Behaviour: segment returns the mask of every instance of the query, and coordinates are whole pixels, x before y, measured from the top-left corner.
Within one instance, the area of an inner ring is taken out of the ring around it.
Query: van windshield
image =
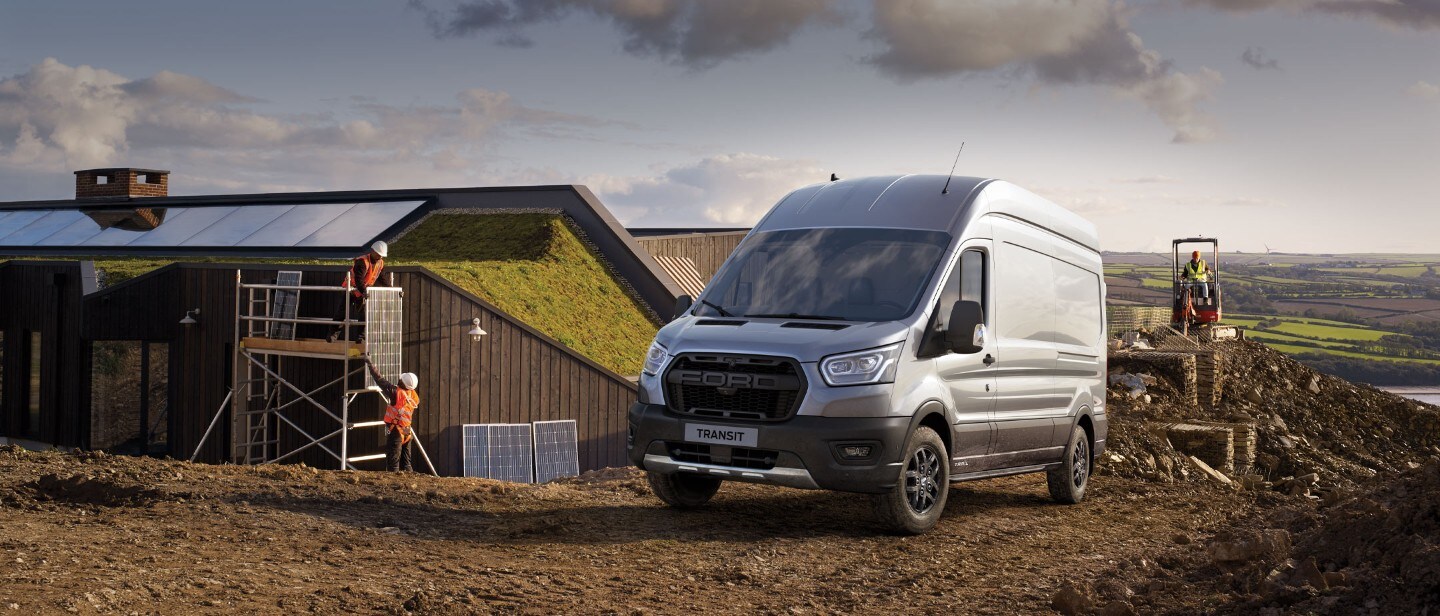
[[[900,319],[912,312],[952,237],[946,232],[899,229],[853,228],[790,229],[755,234],[745,240],[730,261],[705,290],[695,314],[701,316],[739,316],[879,322]]]

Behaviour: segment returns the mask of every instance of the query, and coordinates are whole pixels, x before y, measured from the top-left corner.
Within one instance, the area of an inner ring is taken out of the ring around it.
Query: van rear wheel
[[[1067,446],[1062,464],[1058,467],[1047,472],[1047,482],[1050,494],[1056,501],[1067,504],[1074,504],[1083,500],[1087,488],[1091,470],[1092,460],[1089,437],[1083,427],[1077,425],[1073,429]]]
[[[943,442],[937,433],[930,428],[921,426],[910,436],[902,460],[902,471],[896,486],[885,493],[873,496],[873,507],[878,521],[888,530],[895,533],[917,535],[930,531],[938,522],[947,501],[949,486],[949,457]]]
[[[647,479],[653,493],[669,506],[681,509],[691,509],[703,506],[717,493],[722,481],[717,478],[682,473],[666,474],[647,472]]]

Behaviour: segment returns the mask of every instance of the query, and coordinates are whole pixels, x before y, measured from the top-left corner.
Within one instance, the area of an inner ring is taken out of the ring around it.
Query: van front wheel
[[[873,504],[876,516],[883,526],[894,533],[918,535],[933,529],[942,514],[948,496],[949,482],[949,458],[943,442],[937,433],[928,427],[920,426],[909,438],[902,461],[902,471],[896,486],[885,493],[873,496]]]
[[[1077,425],[1073,429],[1061,465],[1047,472],[1047,484],[1052,498],[1061,503],[1074,504],[1083,500],[1087,488],[1091,470],[1092,458],[1089,437],[1083,427]]]
[[[672,507],[683,509],[691,509],[703,506],[717,493],[722,481],[717,478],[682,473],[668,474],[647,472],[647,480],[654,494],[664,502]]]

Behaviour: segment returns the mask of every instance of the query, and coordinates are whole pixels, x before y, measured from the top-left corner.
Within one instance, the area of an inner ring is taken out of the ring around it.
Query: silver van
[[[1094,459],[1104,448],[1107,429],[1103,377],[1106,371],[1103,272],[1095,226],[1077,215],[1007,182],[980,178],[909,175],[837,181],[800,188],[781,199],[738,246],[697,300],[682,297],[674,320],[659,331],[645,359],[638,400],[628,414],[628,456],[644,470],[658,498],[677,508],[701,507],[726,480],[874,494],[876,515],[895,532],[923,533],[938,523],[952,482],[1045,471],[1050,494],[1064,504],[1083,499]]]

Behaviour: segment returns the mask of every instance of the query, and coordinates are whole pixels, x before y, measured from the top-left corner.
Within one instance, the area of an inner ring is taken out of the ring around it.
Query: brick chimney
[[[123,168],[106,168],[76,171],[76,199],[108,199],[158,197],[168,197],[168,179],[169,171],[149,169]]]

